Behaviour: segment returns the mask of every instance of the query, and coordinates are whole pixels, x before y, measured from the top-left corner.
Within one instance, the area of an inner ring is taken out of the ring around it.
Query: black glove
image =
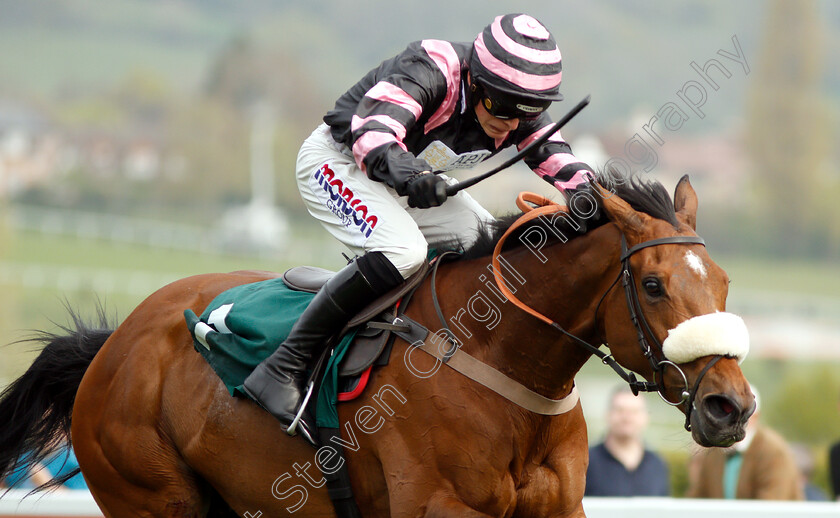
[[[424,209],[441,205],[446,199],[445,187],[446,185],[444,179],[430,172],[423,172],[410,179],[406,184],[406,189],[409,207]]]
[[[581,234],[597,226],[597,222],[601,219],[602,213],[601,206],[602,200],[591,184],[588,182],[579,186],[573,191],[566,191],[566,195],[571,217],[581,227],[575,230]]]

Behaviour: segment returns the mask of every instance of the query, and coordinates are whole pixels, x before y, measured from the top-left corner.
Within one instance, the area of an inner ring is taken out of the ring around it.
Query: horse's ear
[[[696,217],[698,206],[698,201],[696,193],[690,183],[688,175],[684,175],[677,184],[674,197],[674,205],[678,218],[695,230],[696,230]]]
[[[635,211],[632,207],[613,192],[607,190],[599,184],[593,184],[600,197],[601,204],[609,219],[615,223],[625,235],[640,235],[645,227],[645,218],[650,218],[645,214]]]

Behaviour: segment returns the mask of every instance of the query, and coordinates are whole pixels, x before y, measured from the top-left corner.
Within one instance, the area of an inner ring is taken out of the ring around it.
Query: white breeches
[[[306,140],[299,151],[296,167],[297,184],[308,211],[337,239],[357,255],[375,251],[383,252],[405,279],[417,270],[427,256],[428,243],[458,238],[465,247],[474,242],[480,223],[493,221],[493,217],[466,192],[461,191],[440,206],[427,209],[408,208],[407,198],[399,196],[394,189],[383,183],[372,180],[356,165],[351,152],[347,147],[334,141],[326,124],[321,124]],[[449,183],[455,183],[454,179],[441,175]]]

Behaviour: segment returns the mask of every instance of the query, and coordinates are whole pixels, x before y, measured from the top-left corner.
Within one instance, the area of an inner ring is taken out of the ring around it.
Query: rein
[[[558,323],[522,302],[509,290],[501,273],[499,259],[505,240],[518,228],[540,217],[567,211],[566,207],[534,193],[523,192],[517,197],[516,204],[524,213],[502,236],[497,243],[492,256],[493,273],[498,287],[505,297],[517,307],[554,328],[599,358],[605,364],[612,368],[629,386],[635,396],[640,392],[657,392],[666,403],[675,407],[687,401],[685,413],[686,418],[685,429],[691,431],[690,414],[694,404],[694,398],[704,375],[722,356],[716,356],[702,370],[695,383],[694,388],[690,388],[685,374],[677,364],[665,358],[656,358],[646,336],[662,351],[662,345],[651,330],[641,306],[629,261],[632,255],[645,248],[666,244],[706,244],[702,238],[693,236],[677,236],[653,239],[636,245],[628,249],[625,237],[622,233],[620,261],[621,269],[618,276],[599,300],[598,309],[606,296],[621,279],[624,287],[628,308],[632,322],[637,331],[638,342],[644,356],[648,359],[654,374],[654,382],[639,381],[633,373],[627,371],[620,366],[611,354],[604,352],[600,348],[567,331]],[[680,400],[672,403],[665,397],[664,370],[666,366],[672,366],[680,373],[684,384]]]

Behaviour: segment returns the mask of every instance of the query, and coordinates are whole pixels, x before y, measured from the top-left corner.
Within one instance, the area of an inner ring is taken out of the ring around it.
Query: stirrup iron
[[[314,390],[314,379],[308,384],[304,398],[293,421],[285,431],[288,435],[293,436],[297,435],[297,428],[307,407],[308,402]],[[306,435],[310,435],[304,426],[302,429]]]

